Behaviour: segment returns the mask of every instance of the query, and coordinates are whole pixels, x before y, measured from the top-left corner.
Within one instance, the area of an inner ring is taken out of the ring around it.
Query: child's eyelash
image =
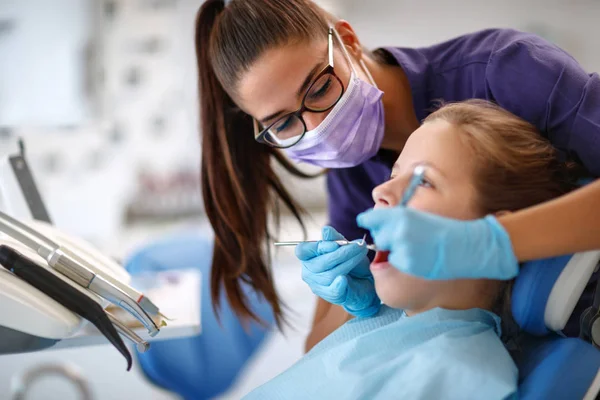
[[[428,179],[424,178],[422,184],[421,182],[421,186],[423,186],[433,188],[434,186]],[[398,176],[395,174],[391,174],[389,178],[389,180],[392,180],[396,178]]]
[[[427,179],[423,179],[422,183],[420,184],[423,186],[429,187],[433,187],[433,184],[429,181]]]

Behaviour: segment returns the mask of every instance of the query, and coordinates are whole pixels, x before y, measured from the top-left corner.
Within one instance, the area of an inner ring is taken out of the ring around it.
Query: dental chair
[[[525,334],[520,338],[515,358],[519,371],[519,398],[525,400],[542,399],[546,400],[579,399],[592,400],[600,398],[600,351],[588,342],[578,338],[568,338],[561,335],[594,271],[598,269],[600,251],[594,251],[525,263],[515,281],[511,301],[511,306],[514,319]],[[596,328],[600,323],[600,316],[596,304],[588,310],[588,317],[582,324],[584,330],[592,329],[589,325],[597,315]],[[596,303],[600,297],[596,295]]]
[[[246,286],[252,310],[267,324],[266,328],[252,321],[245,330],[229,305],[222,292],[220,322],[214,316],[210,292],[210,274],[212,255],[213,240],[197,233],[183,233],[151,244],[134,253],[125,263],[127,271],[134,277],[137,273],[185,269],[195,269],[201,271],[201,303],[200,307],[201,333],[193,337],[153,342],[149,352],[137,354],[137,360],[148,380],[158,386],[177,394],[187,400],[211,399],[227,391],[235,381],[247,361],[257,350],[267,335],[268,327],[273,325],[274,318],[268,303],[263,301]]]
[[[583,339],[563,337],[561,332],[565,327],[600,260],[600,250],[536,261],[523,264],[513,287],[511,305],[514,319],[525,334],[520,336],[519,349],[515,356],[519,371],[519,398],[526,400],[595,399],[600,392],[600,351]],[[206,399],[225,392],[233,382],[249,357],[257,350],[265,335],[265,330],[254,323],[246,333],[223,297],[222,327],[218,324],[213,314],[209,292],[209,277],[212,254],[212,241],[199,235],[183,235],[154,243],[134,254],[125,265],[132,276],[139,272],[188,268],[196,268],[202,271],[201,305],[202,333],[196,337],[154,343],[150,351],[137,355],[140,365],[150,381],[187,399]],[[267,304],[256,296],[251,295],[251,301],[256,312],[269,323],[273,323],[273,317]]]

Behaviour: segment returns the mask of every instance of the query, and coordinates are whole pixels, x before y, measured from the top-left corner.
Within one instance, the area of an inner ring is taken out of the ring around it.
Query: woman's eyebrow
[[[295,95],[299,98],[304,95],[306,91],[312,82],[315,75],[319,72],[322,67],[324,60],[319,60],[309,73],[297,91]],[[260,122],[264,125],[269,121],[274,119],[285,113],[290,112],[286,110],[281,110],[260,119]]]
[[[313,68],[309,73],[302,84],[299,88],[296,93],[297,97],[299,97],[303,96],[312,82],[315,76],[322,68],[324,60],[319,60],[319,61]]]

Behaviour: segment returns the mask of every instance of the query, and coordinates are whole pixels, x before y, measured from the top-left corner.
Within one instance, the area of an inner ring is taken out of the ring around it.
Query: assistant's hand
[[[440,280],[468,278],[511,279],[518,274],[518,262],[514,254],[509,236],[495,218],[490,216],[481,219],[464,221],[447,218],[405,207],[397,206],[392,208],[385,208],[370,210],[361,214],[357,218],[358,225],[370,231],[376,245],[379,249],[389,251],[388,261],[400,271],[423,278]]]
[[[316,295],[333,304],[341,305],[349,313],[358,317],[365,317],[373,315],[379,310],[381,303],[375,291],[373,279],[369,269],[370,262],[367,256],[367,251],[366,247],[355,244],[340,246],[333,240],[344,240],[343,236],[334,229],[327,226],[322,229],[323,240],[316,243],[302,243],[296,247],[296,255],[302,263],[302,278]]]

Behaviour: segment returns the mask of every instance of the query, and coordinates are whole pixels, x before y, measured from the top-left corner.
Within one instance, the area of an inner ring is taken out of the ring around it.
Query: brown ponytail
[[[221,0],[207,0],[201,7],[197,16],[195,41],[198,65],[202,143],[201,182],[205,209],[215,234],[215,238],[211,277],[211,295],[214,309],[218,314],[220,294],[223,286],[232,309],[242,318],[259,319],[250,307],[240,281],[247,283],[271,305],[278,327],[283,321],[282,309],[269,266],[269,256],[267,244],[271,237],[267,225],[268,217],[272,211],[278,221],[278,202],[282,201],[305,229],[301,218],[303,211],[293,200],[272,168],[271,155],[288,171],[299,177],[310,177],[295,168],[277,151],[254,140],[252,118],[237,107],[228,93],[233,91],[240,73],[268,47],[283,43],[293,37],[305,38],[315,34],[315,25],[326,32],[327,25],[317,7],[308,0],[277,1],[273,0],[233,0],[226,6]],[[281,18],[282,14],[287,14],[288,18]]]

